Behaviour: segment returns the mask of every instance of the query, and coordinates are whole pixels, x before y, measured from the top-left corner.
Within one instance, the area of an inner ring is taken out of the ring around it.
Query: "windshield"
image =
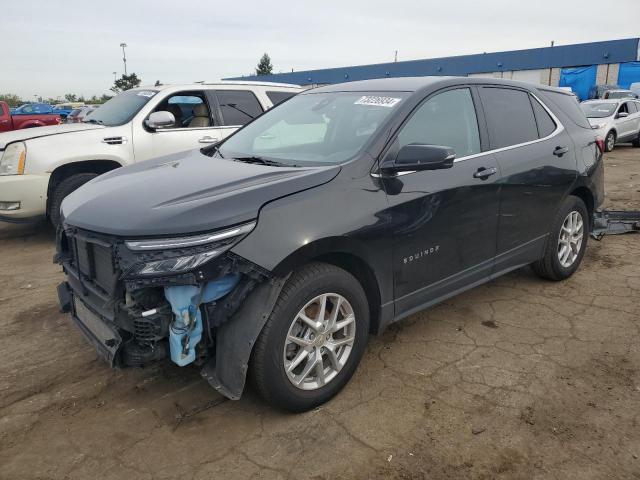
[[[603,118],[611,116],[614,112],[618,104],[613,103],[587,102],[589,103],[581,103],[580,105],[585,114],[589,118]]]
[[[300,94],[272,109],[239,131],[222,144],[218,151],[223,157],[241,159],[262,159],[288,165],[324,165],[341,163],[353,157],[408,94],[404,92],[333,92]]]
[[[634,96],[632,92],[622,91],[610,91],[607,93],[607,97],[611,99],[624,98],[633,98]]]
[[[97,123],[109,126],[121,125],[131,120],[140,110],[158,91],[152,90],[130,90],[119,94],[102,105],[85,121],[89,123]]]

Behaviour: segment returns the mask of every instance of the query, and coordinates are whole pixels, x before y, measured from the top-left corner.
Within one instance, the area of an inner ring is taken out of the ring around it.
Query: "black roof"
[[[432,76],[422,76],[420,77],[403,77],[374,79],[340,83],[316,88],[302,93],[345,92],[354,92],[363,91],[382,92],[386,91],[419,92],[460,84],[465,85],[475,84],[512,86],[533,90],[540,89],[545,90],[549,90],[570,95],[570,93],[560,89],[543,85],[536,85],[525,82],[496,78],[474,77]]]

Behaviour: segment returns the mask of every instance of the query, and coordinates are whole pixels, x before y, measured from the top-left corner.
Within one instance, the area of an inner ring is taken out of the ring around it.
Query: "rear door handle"
[[[474,178],[478,178],[484,180],[493,175],[497,173],[497,168],[494,167],[490,168],[480,167],[473,175]]]
[[[200,143],[208,144],[211,143],[215,143],[219,141],[219,139],[209,136],[203,136],[197,141]]]
[[[569,151],[569,148],[565,146],[564,147],[558,146],[554,149],[553,154],[556,156],[561,157]]]

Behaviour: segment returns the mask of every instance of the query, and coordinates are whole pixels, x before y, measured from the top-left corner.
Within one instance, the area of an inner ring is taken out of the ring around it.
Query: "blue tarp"
[[[628,89],[632,83],[640,82],[640,62],[635,62],[621,63],[619,69],[618,84],[623,88]]]
[[[589,89],[596,84],[597,65],[590,66],[563,68],[561,71],[559,86],[571,87],[574,93],[582,100],[588,99]]]

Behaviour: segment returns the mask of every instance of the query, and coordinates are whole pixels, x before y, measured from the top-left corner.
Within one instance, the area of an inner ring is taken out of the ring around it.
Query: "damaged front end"
[[[126,239],[91,232],[68,226],[58,231],[56,261],[62,265],[68,279],[58,287],[61,310],[71,313],[73,320],[102,357],[113,367],[142,366],[168,357],[179,366],[193,364],[203,367],[202,375],[220,392],[231,398],[239,398],[243,388],[251,348],[272,308],[264,298],[257,305],[247,299],[256,288],[262,291],[257,297],[276,298],[282,283],[267,271],[228,251],[254,228],[255,221],[234,227],[212,233],[174,238]],[[240,315],[249,315],[247,325],[231,319]],[[253,311],[246,311],[246,307],[253,304]]]

